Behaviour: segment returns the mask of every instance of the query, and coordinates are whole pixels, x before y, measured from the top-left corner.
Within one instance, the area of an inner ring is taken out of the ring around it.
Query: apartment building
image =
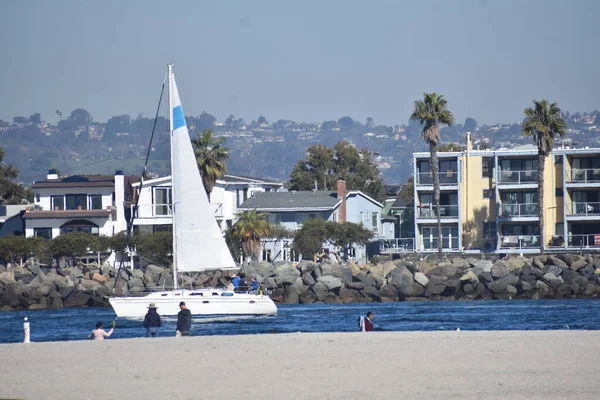
[[[538,157],[536,148],[503,150],[473,150],[468,137],[467,150],[460,152],[450,152],[438,153],[440,176],[440,205],[438,211],[433,197],[433,182],[429,160],[429,153],[414,153],[415,233],[416,251],[436,251],[438,244],[437,216],[439,211],[442,223],[442,246],[447,251],[472,251],[533,253],[539,251],[541,240],[549,250],[582,249],[600,248],[600,149],[554,149],[549,157],[545,158],[544,182],[544,232],[539,231],[538,168]]]

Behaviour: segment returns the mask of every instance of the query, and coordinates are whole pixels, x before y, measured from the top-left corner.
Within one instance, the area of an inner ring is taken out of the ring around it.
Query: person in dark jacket
[[[148,308],[148,311],[145,317],[144,322],[144,326],[146,329],[146,337],[153,337],[157,336],[158,332],[158,328],[161,327],[161,318],[157,312],[157,308],[155,304],[151,303]]]
[[[178,317],[176,331],[177,336],[189,336],[191,328],[192,316],[191,311],[186,308],[185,302],[180,302],[180,307],[181,311],[178,313]]]

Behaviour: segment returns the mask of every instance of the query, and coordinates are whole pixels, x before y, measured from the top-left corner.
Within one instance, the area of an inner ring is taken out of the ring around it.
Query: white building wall
[[[68,222],[77,219],[75,218],[66,218],[62,219],[30,219],[26,221],[26,228],[25,233],[26,237],[34,237],[35,228],[52,228],[52,238],[57,238],[60,234],[60,227]],[[99,226],[99,235],[112,236],[112,223],[110,218],[97,218],[80,218],[95,224]]]

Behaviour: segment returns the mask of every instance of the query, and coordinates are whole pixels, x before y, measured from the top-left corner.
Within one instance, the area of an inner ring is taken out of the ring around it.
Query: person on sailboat
[[[144,326],[146,329],[146,337],[153,337],[157,336],[158,332],[158,328],[161,327],[161,318],[157,312],[157,308],[155,304],[151,303],[148,308],[148,311],[145,317],[144,322]]]
[[[189,336],[191,328],[192,316],[191,311],[186,308],[186,304],[182,301],[179,306],[181,311],[178,313],[178,317],[176,331],[176,336]]]
[[[103,326],[102,322],[97,322],[96,327],[88,337],[88,339],[100,340],[104,340],[106,336],[107,337],[110,337],[113,332],[116,325],[114,321],[113,320],[113,325],[111,329],[107,332],[103,330]]]
[[[252,275],[250,285],[252,293],[257,293],[258,289],[259,286],[257,281],[256,280]]]
[[[241,279],[237,274],[233,274],[232,276],[232,280],[231,281],[234,287],[234,291],[238,291],[238,290],[240,286]]]

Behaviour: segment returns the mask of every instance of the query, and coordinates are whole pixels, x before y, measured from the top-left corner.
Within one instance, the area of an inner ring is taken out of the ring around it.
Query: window
[[[483,222],[483,236],[486,238],[491,237],[495,237],[496,235],[496,226],[495,222]]]
[[[563,197],[563,188],[556,188],[555,191],[555,197]]]
[[[92,210],[101,210],[102,208],[102,197],[99,195],[90,195],[89,198],[89,209]]]
[[[493,162],[493,158],[491,157],[482,157],[482,177],[492,177],[493,175],[493,169],[494,167]]]
[[[35,237],[39,237],[47,240],[51,240],[52,238],[52,228],[34,228],[34,235]]]
[[[66,209],[69,210],[78,210],[76,209],[86,210],[87,208],[87,195],[85,194],[68,194],[64,197],[66,197]]]
[[[52,210],[63,210],[65,209],[64,204],[64,197],[62,196],[51,196],[51,204]]]
[[[155,215],[160,216],[166,216],[171,215],[171,205],[172,201],[171,192],[171,188],[165,187],[158,187],[154,189],[154,195]]]
[[[172,232],[172,225],[154,225],[153,228],[153,233],[162,232]]]
[[[371,223],[373,227],[378,227],[378,225],[379,213],[375,212],[372,212],[372,214]]]
[[[555,235],[558,236],[563,236],[564,232],[564,223],[556,223],[555,226]]]
[[[555,155],[554,158],[555,164],[562,164],[563,162],[563,156],[561,155]]]
[[[35,200],[36,202],[40,202],[40,195],[41,194],[37,193],[35,195]]]
[[[73,232],[83,232],[92,234],[97,235],[99,234],[99,228],[97,225],[85,220],[74,220],[64,224],[60,228],[60,235]]]
[[[494,193],[493,191],[488,189],[484,189],[483,192],[483,198],[486,199],[492,199],[494,197]]]
[[[301,228],[304,222],[309,219],[323,219],[322,213],[297,213],[296,216],[297,227]]]
[[[281,223],[281,214],[277,213],[275,214],[268,214],[267,216],[267,220],[270,225],[280,225]]]

